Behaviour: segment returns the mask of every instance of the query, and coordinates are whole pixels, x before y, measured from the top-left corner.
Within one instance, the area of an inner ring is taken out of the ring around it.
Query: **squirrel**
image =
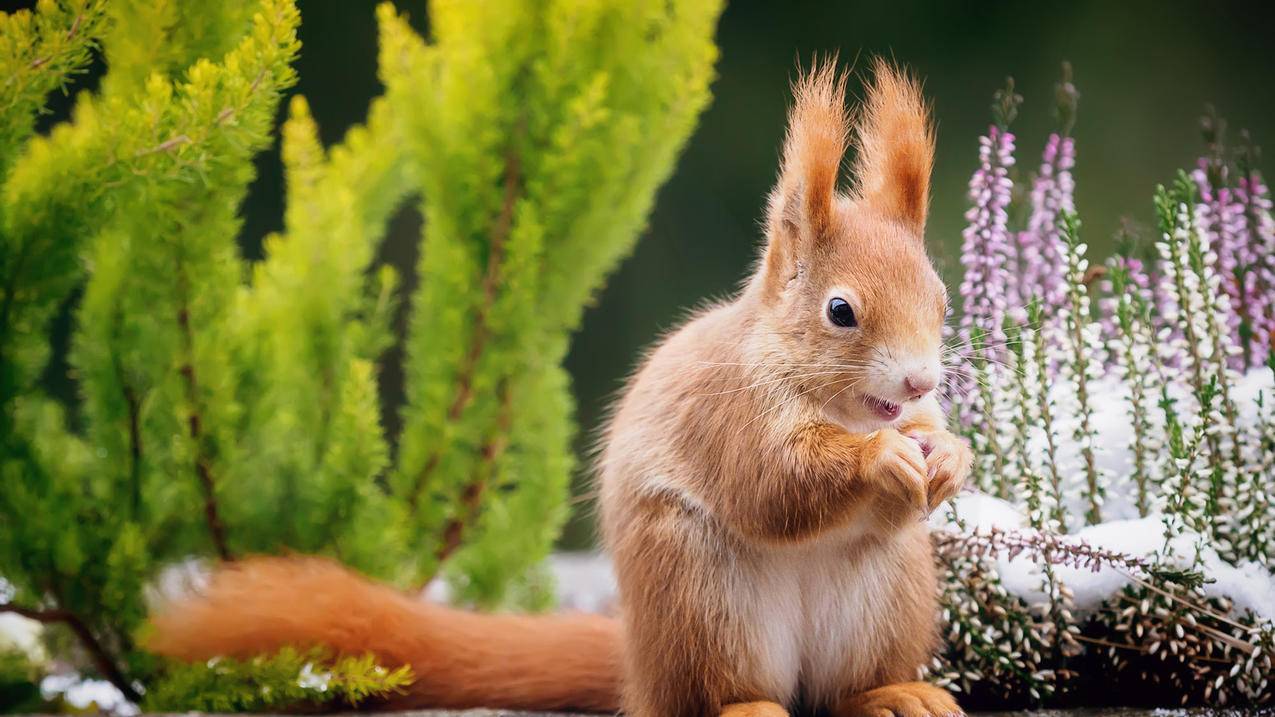
[[[782,717],[790,711],[848,717],[947,715],[961,712],[950,693],[917,678],[938,643],[937,583],[925,516],[961,488],[973,459],[967,443],[948,431],[937,397],[947,294],[923,244],[935,139],[928,109],[915,78],[879,59],[855,122],[845,102],[847,75],[828,59],[798,75],[777,184],[768,199],[765,250],[735,298],[700,310],[649,353],[608,420],[598,463],[602,532],[619,580],[621,617],[484,615],[419,601],[319,557],[253,558],[218,569],[202,593],[161,607],[153,617],[145,645],[155,653],[185,660],[261,654],[287,646],[321,645],[341,653],[374,653],[387,665],[410,664],[418,678],[406,692],[373,705],[383,709],[485,707],[625,713],[637,717]],[[853,132],[857,153],[850,190],[839,190],[840,166]]]

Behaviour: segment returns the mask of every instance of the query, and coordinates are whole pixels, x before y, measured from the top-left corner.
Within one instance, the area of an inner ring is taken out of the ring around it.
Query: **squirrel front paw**
[[[938,506],[956,494],[962,487],[971,470],[973,458],[972,450],[966,440],[947,431],[935,431],[911,436],[919,444],[924,455],[927,469],[927,499],[926,510],[927,514],[934,511]]]
[[[871,436],[864,447],[862,464],[864,478],[921,513],[925,513],[927,506],[927,463],[920,444],[915,440],[892,429],[881,429]]]

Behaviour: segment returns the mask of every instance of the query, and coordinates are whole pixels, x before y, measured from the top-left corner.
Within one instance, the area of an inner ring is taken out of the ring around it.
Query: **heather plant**
[[[1151,305],[1146,290],[1149,280],[1137,259],[1115,257],[1108,262],[1110,300],[1107,310],[1113,321],[1108,344],[1112,357],[1110,369],[1115,377],[1128,387],[1129,395],[1125,407],[1125,413],[1132,428],[1132,435],[1124,448],[1130,457],[1126,464],[1126,485],[1132,485],[1134,503],[1140,517],[1145,517],[1157,508],[1152,499],[1161,492],[1155,490],[1155,477],[1161,474],[1163,442],[1153,416],[1156,403],[1155,388],[1157,384],[1156,338],[1152,321]]]
[[[1012,162],[1013,137],[1006,134],[1006,91],[997,94],[996,122],[980,141],[980,160],[971,187],[961,289],[964,311],[951,376],[961,405],[975,407],[956,414],[978,453],[976,486],[996,497],[961,497],[937,538],[950,643],[932,669],[938,681],[971,694],[970,704],[1109,702],[1114,681],[1123,702],[1265,704],[1275,695],[1270,647],[1275,637],[1272,504],[1264,487],[1273,475],[1271,395],[1275,385],[1275,347],[1269,343],[1275,285],[1271,280],[1270,202],[1249,141],[1234,153],[1223,142],[1222,122],[1211,114],[1204,123],[1207,153],[1192,173],[1183,172],[1153,194],[1159,234],[1149,257],[1135,243],[1121,241],[1121,253],[1100,264],[1090,263],[1073,196],[1074,143],[1069,135],[1079,97],[1066,67],[1057,92],[1059,131],[1049,137],[1030,192],[1019,191],[1003,168]],[[1016,232],[1007,222],[1013,216],[1027,216],[1027,226]]]
[[[960,547],[953,549],[941,544],[937,552],[940,575],[940,596],[946,630],[943,636],[945,650],[930,666],[931,679],[955,692],[980,697],[994,703],[1039,702],[1053,695],[1057,677],[1051,669],[1040,664],[1040,656],[1049,651],[1043,623],[1035,620],[1019,599],[1008,591],[996,574],[994,564],[987,556]],[[966,529],[964,523],[954,516],[954,522],[963,533]],[[1036,659],[1023,660],[1024,654]]]
[[[292,0],[180,3],[139,0],[41,0],[34,10],[0,15],[0,467],[0,611],[40,621],[51,656],[112,684],[125,698],[159,709],[268,709],[300,703],[349,703],[397,689],[410,675],[382,670],[368,657],[281,653],[253,661],[177,668],[159,663],[138,647],[149,596],[180,586],[208,562],[279,550],[326,554],[369,574],[411,587],[445,576],[456,599],[479,606],[544,606],[548,594],[538,569],[565,519],[572,461],[572,402],[561,362],[584,305],[635,241],[653,198],[708,99],[718,3],[708,0],[661,3],[432,2],[427,41],[387,4],[379,8],[382,96],[372,101],[365,123],[325,149],[303,98],[293,97],[280,135],[287,190],[283,230],[266,238],[264,259],[251,263],[238,253],[239,205],[254,178],[254,156],[272,142],[280,100],[293,84],[299,14]],[[403,301],[397,275],[374,258],[389,217],[412,197],[425,217],[415,291]],[[407,304],[405,432],[395,437],[382,428],[377,371],[401,302]],[[40,135],[35,122],[50,93],[68,85],[98,55],[106,68],[98,88],[78,93],[70,119]],[[68,406],[45,395],[40,376],[65,360],[77,389]],[[71,313],[70,350],[54,356],[52,318],[66,306]],[[5,651],[2,680],[41,673],[48,665],[14,662]],[[307,690],[306,674],[329,680]]]
[[[961,403],[961,422],[971,428],[967,434],[978,448],[988,439],[988,434],[978,429],[994,411],[987,377],[977,373],[990,360],[995,361],[995,347],[1002,343],[1003,318],[1010,300],[1006,292],[1011,283],[1011,246],[1008,228],[1008,213],[1012,192],[1010,171],[1014,164],[1015,139],[1009,128],[1021,99],[1014,91],[1011,80],[1009,86],[997,94],[993,109],[996,120],[979,140],[979,167],[971,178],[967,195],[971,205],[965,216],[968,223],[962,235],[961,262],[965,272],[959,289],[963,300],[959,336],[964,350],[977,360],[970,361],[968,370],[959,373],[959,389],[967,400]],[[985,490],[995,474],[995,464],[988,466],[979,464],[974,477]],[[987,455],[989,451],[981,450],[979,456]]]

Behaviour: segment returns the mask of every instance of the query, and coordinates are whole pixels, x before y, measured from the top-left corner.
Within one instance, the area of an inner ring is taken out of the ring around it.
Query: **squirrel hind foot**
[[[838,717],[952,717],[965,715],[951,694],[942,688],[923,682],[905,682],[881,687],[847,698],[834,713]]]
[[[720,714],[720,717],[788,717],[789,713],[785,708],[774,702],[763,701],[761,702],[735,703],[725,706]]]

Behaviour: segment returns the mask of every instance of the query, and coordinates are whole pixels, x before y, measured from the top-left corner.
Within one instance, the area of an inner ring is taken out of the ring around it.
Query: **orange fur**
[[[417,679],[408,692],[375,706],[386,709],[495,707],[513,709],[553,709],[610,712],[618,707],[620,632],[615,620],[589,615],[533,616],[477,614],[427,603],[367,580],[330,561],[319,558],[260,558],[231,563],[216,571],[207,589],[197,598],[171,605],[154,615],[146,646],[155,653],[183,660],[203,660],[219,655],[242,657],[274,651],[283,646],[323,646],[344,654],[374,653],[388,666],[411,664]]]
[[[816,234],[826,231],[838,179],[838,162],[845,152],[850,132],[850,117],[845,103],[846,75],[837,73],[835,60],[821,64],[817,62],[809,72],[800,76],[793,88],[795,100],[784,145],[780,182],[770,196],[769,221],[773,230],[785,223],[792,229],[801,228]],[[833,162],[827,160],[834,157],[838,160]]]
[[[851,129],[843,78],[828,61],[798,79],[779,179],[769,200],[766,250],[755,274],[735,298],[699,313],[652,351],[615,408],[599,463],[602,527],[620,585],[624,627],[598,617],[478,615],[419,602],[320,559],[254,559],[219,570],[205,594],[159,612],[147,646],[161,654],[186,659],[255,654],[287,645],[324,645],[345,653],[373,651],[389,664],[411,664],[419,677],[410,694],[380,706],[615,710],[621,704],[632,717],[784,717],[788,708],[855,717],[893,712],[909,717],[957,710],[954,700],[939,688],[911,683],[936,644],[936,583],[927,529],[919,518],[959,489],[971,465],[968,445],[948,432],[934,396],[910,387],[938,372],[946,293],[925,252],[922,239],[934,138],[917,83],[888,64],[878,63],[856,134],[859,152],[852,192],[838,192],[839,168]],[[827,316],[830,296],[849,302],[858,321],[853,327],[836,326]]]
[[[700,312],[656,348],[630,383],[607,431],[600,463],[602,526],[616,565],[625,622],[625,709],[635,717],[689,717],[746,712],[758,703],[852,715],[862,695],[913,679],[936,643],[936,588],[927,530],[918,518],[959,489],[969,469],[969,446],[947,432],[935,398],[906,389],[905,378],[938,373],[946,293],[925,252],[922,239],[933,140],[926,108],[912,79],[879,62],[858,129],[859,154],[852,192],[839,193],[836,181],[851,122],[844,105],[845,79],[827,62],[797,80],[781,171],[769,203],[765,254],[752,280],[731,300]],[[834,325],[825,313],[831,296],[850,301],[858,321],[851,329]],[[902,412],[887,420],[874,407],[884,401]]]
[[[888,215],[896,216],[920,236],[928,209],[929,185],[934,153],[934,135],[919,85],[914,79],[879,59],[874,62],[874,82],[869,89],[862,117],[858,125],[856,146],[858,153],[854,172],[858,182],[856,194]]]
[[[788,717],[788,712],[781,706],[772,702],[750,702],[748,703],[737,703],[727,706],[721,713],[720,717]]]
[[[930,715],[949,715],[959,713],[959,708],[954,698],[947,691],[927,683],[910,682],[885,686],[848,698],[837,709],[839,717],[926,717]]]

